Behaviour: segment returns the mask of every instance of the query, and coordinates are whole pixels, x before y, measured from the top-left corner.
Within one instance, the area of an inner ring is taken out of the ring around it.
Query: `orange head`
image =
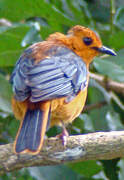
[[[99,55],[101,53],[107,54],[115,56],[116,54],[114,51],[102,45],[102,43],[100,37],[94,32],[88,28],[78,25],[77,25],[73,27],[68,31],[67,35],[61,34],[63,33],[57,33],[59,32],[50,35],[48,39],[49,41],[53,41],[55,44],[59,44],[64,45],[71,49],[72,50],[81,57],[82,57],[83,60],[87,65],[88,66],[95,56]]]
[[[100,37],[94,32],[88,28],[78,25],[75,26],[69,30],[67,35],[68,39],[70,42],[70,48],[74,51],[80,56],[81,56],[84,61],[85,61],[87,65],[92,61],[94,57],[101,53],[103,53],[115,56],[117,54],[114,51],[102,45],[102,43]]]

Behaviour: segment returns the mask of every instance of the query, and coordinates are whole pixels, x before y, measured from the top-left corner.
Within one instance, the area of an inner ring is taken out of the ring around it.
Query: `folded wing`
[[[23,101],[29,97],[31,102],[36,102],[50,100],[55,98],[59,98],[70,95],[76,95],[79,91],[84,89],[86,87],[87,79],[87,69],[85,64],[79,56],[69,49],[65,47],[57,47],[56,45],[56,51],[53,55],[52,51],[52,47],[50,51],[49,57],[42,60],[36,64],[35,62],[35,58],[31,58],[31,56],[32,50],[26,52],[28,52],[28,56],[26,56],[26,54],[21,56],[17,63],[14,71],[13,72],[10,80],[13,85],[13,90],[15,94],[15,98],[20,101]],[[54,49],[55,51],[55,46]]]

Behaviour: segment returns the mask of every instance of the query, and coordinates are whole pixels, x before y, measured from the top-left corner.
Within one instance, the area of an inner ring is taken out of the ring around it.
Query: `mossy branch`
[[[0,146],[0,175],[9,172],[26,167],[37,166],[53,165],[71,162],[73,162],[91,160],[111,159],[120,157],[124,157],[124,131],[114,131],[110,132],[102,132],[92,133],[81,135],[69,136],[67,139],[67,146],[63,147],[61,140],[56,138],[50,138],[46,140],[45,139],[44,145],[41,152],[37,155],[24,154],[18,155],[14,154],[13,149],[13,144],[9,144],[3,145]]]

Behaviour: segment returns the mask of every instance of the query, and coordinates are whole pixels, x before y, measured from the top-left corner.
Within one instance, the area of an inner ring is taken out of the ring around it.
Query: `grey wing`
[[[80,90],[85,88],[86,87],[87,77],[87,71],[86,66],[82,59],[73,52],[67,48],[62,47],[57,49],[56,54],[47,59],[41,60],[38,64],[34,64],[35,60],[27,59],[20,61],[20,63],[17,63],[16,69],[13,74],[12,77],[13,88],[14,90],[16,99],[20,101],[24,101],[26,98],[30,98],[30,101],[35,102],[50,100],[56,98],[60,98],[66,96],[72,95],[72,96],[77,94]]]

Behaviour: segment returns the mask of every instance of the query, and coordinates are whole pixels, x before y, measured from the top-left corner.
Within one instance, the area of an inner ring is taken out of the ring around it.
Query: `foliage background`
[[[57,31],[66,33],[68,29],[74,25],[78,24],[89,27],[98,32],[100,35],[104,45],[108,46],[116,50],[118,56],[114,57],[102,56],[104,57],[97,57],[92,64],[90,68],[91,72],[99,73],[118,82],[124,83],[124,1],[122,0],[99,0],[19,0],[0,0],[0,144],[8,143],[13,141],[16,135],[17,130],[19,126],[19,122],[14,119],[11,108],[11,99],[12,91],[8,80],[16,61],[25,48],[31,44],[45,39],[50,34]],[[16,179],[21,180],[25,179],[32,180],[59,180],[61,177],[61,180],[108,180],[106,179],[115,180],[124,180],[124,159],[113,159],[115,160],[99,161],[89,161],[77,163],[61,165],[57,166],[39,167],[23,169],[19,171],[5,174],[4,176],[0,177],[0,180],[12,180]],[[103,131],[120,130],[124,129],[124,94],[114,92],[114,98],[111,98],[110,91],[105,89],[93,80],[91,79],[88,92],[87,105],[99,103],[97,104],[104,104],[100,107],[86,111],[70,126],[68,127],[70,134],[77,134],[98,131]],[[52,136],[56,134],[61,130],[57,127],[54,127],[47,132],[48,136]]]

